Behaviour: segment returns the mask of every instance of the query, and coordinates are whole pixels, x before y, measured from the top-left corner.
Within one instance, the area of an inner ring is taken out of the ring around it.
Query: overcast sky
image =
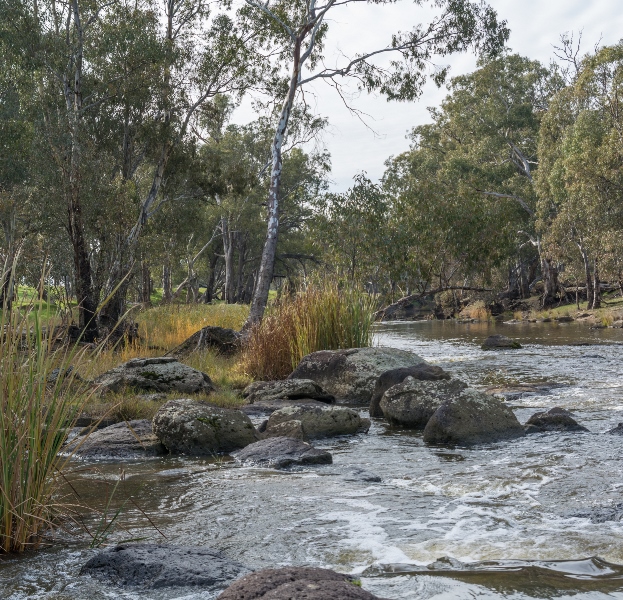
[[[337,93],[326,84],[319,83],[307,92],[308,101],[313,102],[318,114],[329,117],[330,127],[322,140],[332,155],[332,187],[336,192],[348,189],[356,172],[366,171],[374,181],[383,175],[385,159],[408,149],[409,145],[406,135],[412,127],[429,121],[427,107],[439,104],[447,91],[429,83],[420,100],[412,103],[387,102],[384,98],[367,95],[351,98],[348,103],[367,115],[363,117],[367,126],[347,110]],[[549,63],[553,56],[553,48],[562,33],[583,31],[583,50],[590,51],[601,37],[602,44],[613,44],[623,37],[623,0],[489,0],[501,19],[506,19],[511,30],[509,45],[514,52]],[[382,7],[358,3],[335,11],[326,48],[327,63],[335,64],[342,53],[348,55],[386,45],[395,30],[409,30],[415,24],[426,21],[426,16],[430,13],[406,0],[393,5]],[[451,76],[469,72],[475,68],[475,56],[471,55],[458,55],[441,60],[438,64],[451,64]],[[241,121],[252,115],[243,107],[235,117]]]

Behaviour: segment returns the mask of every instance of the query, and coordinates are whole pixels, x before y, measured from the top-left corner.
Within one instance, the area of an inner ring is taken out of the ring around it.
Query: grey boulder
[[[361,432],[367,432],[370,426],[369,420],[361,418],[357,411],[343,407],[327,406],[321,407],[305,405],[282,408],[272,413],[268,420],[265,433],[266,437],[278,437],[283,435],[283,427],[288,423],[299,423],[304,439],[315,439],[343,435],[351,435]]]
[[[423,363],[412,366],[389,370],[381,374],[376,383],[372,395],[369,411],[371,417],[384,417],[383,412],[380,406],[380,403],[384,393],[390,388],[402,382],[408,377],[418,380],[437,380],[450,379],[450,375],[439,367]]]
[[[378,597],[362,589],[352,577],[329,570],[311,567],[285,567],[278,569],[267,569],[247,575],[235,582],[220,595],[217,600],[375,600],[379,600]]]
[[[617,426],[605,432],[612,435],[623,435],[623,423],[619,423]]]
[[[208,403],[187,399],[176,399],[168,402],[161,407],[153,418],[153,432],[172,453],[184,454],[192,456],[211,455],[218,453],[226,453],[250,445],[258,439],[257,433],[249,417],[241,411],[216,407]]]
[[[334,396],[330,394],[323,389],[315,382],[309,379],[285,379],[287,380],[267,381],[260,381],[254,382],[245,388],[242,394],[248,403],[252,404],[258,402],[269,402],[279,400],[287,400],[308,399],[315,400],[331,404],[335,401]]]
[[[352,404],[369,404],[378,378],[386,371],[403,367],[408,367],[426,362],[421,358],[412,352],[392,348],[370,347],[344,350],[328,350],[315,352],[304,357],[288,379],[311,379],[337,398]]]
[[[312,406],[322,408],[327,406],[327,403],[315,400],[303,398],[298,400],[280,399],[258,401],[252,404],[243,405],[240,409],[246,414],[253,416],[258,416],[269,415],[274,412],[283,408],[289,407],[306,406]]]
[[[75,438],[64,448],[63,453],[86,459],[107,460],[118,460],[140,459],[162,455],[166,453],[166,449],[152,431],[152,426],[150,420],[133,420],[128,422],[120,422],[94,431],[88,434]]]
[[[208,548],[181,547],[168,544],[133,544],[124,544],[102,551],[88,561],[80,571],[80,575],[89,575],[103,582],[120,586],[129,586],[147,589],[153,589],[173,587],[201,587],[207,591],[216,592],[221,591],[236,579],[250,572],[248,568],[218,551]]]
[[[332,464],[332,457],[329,452],[315,448],[309,444],[297,439],[285,437],[275,437],[266,439],[252,444],[239,451],[232,454],[236,459],[245,464],[278,468],[283,468],[297,465]]]
[[[559,407],[555,407],[546,412],[538,412],[531,416],[526,423],[526,433],[553,432],[572,431],[583,432],[588,432],[588,429],[578,423],[571,415],[570,411]]]
[[[441,444],[471,445],[481,443],[487,443],[521,437],[525,435],[524,429],[518,421],[512,410],[502,402],[488,394],[470,389],[466,389],[455,397],[443,403],[430,418],[424,430],[423,438],[426,443]]]
[[[519,349],[522,347],[520,343],[506,336],[500,334],[496,334],[488,337],[483,343],[481,347],[484,350],[511,349]]]
[[[98,387],[100,393],[121,391],[127,388],[157,392],[203,393],[208,394],[215,390],[208,375],[179,362],[175,358],[169,357],[133,359],[105,373],[94,380],[94,384]]]
[[[230,355],[235,353],[240,349],[241,343],[241,334],[235,330],[231,329],[214,326],[207,326],[196,332],[181,344],[165,354],[177,358],[184,358],[196,352],[208,349],[216,350],[219,354]]]
[[[430,419],[443,403],[457,397],[467,388],[466,384],[456,379],[432,381],[423,381],[408,377],[402,382],[388,389],[383,396],[379,406],[390,424],[413,429],[424,429]]]

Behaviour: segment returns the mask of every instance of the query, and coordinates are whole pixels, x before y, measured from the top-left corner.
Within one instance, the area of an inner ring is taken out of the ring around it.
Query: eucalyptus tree
[[[580,61],[578,71],[572,82],[553,99],[541,129],[539,151],[541,166],[538,179],[540,196],[539,213],[547,241],[561,258],[573,261],[572,247],[576,249],[583,265],[589,308],[600,307],[600,271],[602,267],[610,268],[612,277],[620,277],[621,248],[620,244],[623,225],[623,116],[620,106],[623,99],[623,43],[614,46],[605,47]]]
[[[444,56],[473,47],[485,53],[495,53],[504,45],[509,33],[504,22],[498,22],[496,14],[486,3],[466,0],[438,0],[431,2],[416,0],[413,5],[422,7],[431,3],[439,12],[428,24],[415,25],[411,31],[395,33],[386,46],[362,48],[362,52],[352,57],[336,57],[337,62],[343,58],[343,63],[331,68],[325,65],[324,44],[330,23],[346,17],[340,10],[361,8],[361,0],[284,0],[267,1],[245,0],[245,6],[240,12],[253,30],[263,31],[263,42],[283,68],[289,70],[288,79],[279,86],[280,109],[271,147],[271,164],[267,204],[268,208],[267,230],[258,279],[246,328],[258,322],[263,316],[274,271],[279,224],[279,199],[282,170],[282,150],[293,108],[302,89],[313,81],[325,81],[338,86],[346,78],[354,79],[362,90],[379,92],[391,100],[411,100],[418,97],[430,62],[437,56]],[[370,4],[390,6],[394,0],[369,0]],[[438,82],[446,75],[446,68],[434,73]],[[388,67],[379,62],[386,54],[392,58]]]

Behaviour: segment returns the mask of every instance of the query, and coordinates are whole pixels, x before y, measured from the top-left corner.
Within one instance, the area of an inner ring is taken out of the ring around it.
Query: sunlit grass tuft
[[[242,362],[245,372],[255,379],[283,379],[291,372],[305,355],[320,350],[339,349],[371,346],[372,340],[372,327],[377,303],[371,296],[357,289],[345,288],[333,283],[327,283],[320,286],[311,286],[291,298],[287,298],[276,304],[259,325],[252,330],[243,353]]]

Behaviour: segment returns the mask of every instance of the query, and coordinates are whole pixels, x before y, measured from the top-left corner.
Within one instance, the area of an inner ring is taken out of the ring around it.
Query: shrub
[[[25,311],[3,310],[0,316],[0,331],[4,332],[0,346],[0,552],[22,552],[39,544],[42,534],[54,524],[62,508],[56,495],[60,483],[57,479],[65,460],[57,455],[65,440],[67,431],[81,407],[85,395],[80,383],[74,380],[74,370],[68,370],[70,364],[76,364],[78,357],[74,351],[53,351],[51,339],[47,339],[36,312],[31,309]],[[53,378],[53,369],[58,369],[57,376]],[[33,311],[36,315],[28,321]]]
[[[297,365],[304,356],[316,351],[370,346],[372,342],[372,328],[376,303],[371,296],[357,289],[343,288],[336,284],[326,284],[319,286],[310,286],[293,297],[283,299],[274,305],[260,324],[251,330],[243,352],[242,363],[246,372],[253,378],[268,380],[285,378]]]

